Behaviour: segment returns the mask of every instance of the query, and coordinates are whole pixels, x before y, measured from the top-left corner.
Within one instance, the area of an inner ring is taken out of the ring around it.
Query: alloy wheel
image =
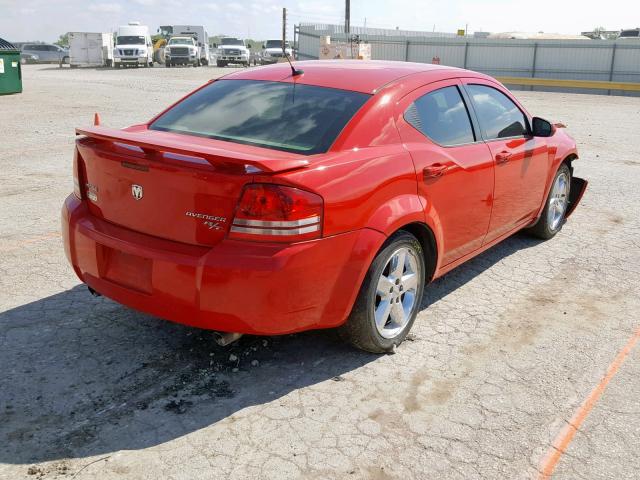
[[[419,270],[421,264],[417,259],[417,254],[412,248],[402,247],[393,252],[386,264],[378,280],[375,297],[374,311],[376,328],[379,334],[384,338],[390,339],[395,337],[403,331],[411,318],[418,301],[417,296],[418,286],[423,274]]]

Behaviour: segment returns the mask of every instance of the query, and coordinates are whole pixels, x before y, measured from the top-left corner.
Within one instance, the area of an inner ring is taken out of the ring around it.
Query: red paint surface
[[[76,167],[84,199],[69,196],[61,213],[66,254],[80,279],[99,292],[125,305],[166,319],[203,328],[259,334],[275,334],[338,326],[346,320],[370,263],[387,237],[409,223],[422,223],[432,230],[437,246],[436,278],[535,220],[541,212],[554,173],[565,158],[576,154],[575,142],[560,128],[549,138],[525,138],[486,142],[446,148],[436,145],[406,122],[401,114],[413,100],[434,89],[471,82],[489,84],[513,98],[504,87],[488,76],[463,70],[432,65],[391,62],[325,61],[296,63],[305,73],[292,79],[289,65],[281,64],[233,73],[224,78],[293,82],[372,93],[372,97],[347,125],[327,153],[309,156],[191,136],[149,130],[142,124],[120,131],[94,127],[78,130]],[[229,230],[244,186],[250,183],[273,183],[291,186],[319,195],[323,202],[321,239],[274,243],[229,238]],[[136,201],[131,192],[132,184],[144,187],[144,198]],[[245,174],[246,165],[261,169],[262,173]],[[501,164],[496,157],[506,151],[510,161]],[[96,201],[86,199],[89,188],[95,189]],[[187,212],[206,215],[216,220],[190,216]]]

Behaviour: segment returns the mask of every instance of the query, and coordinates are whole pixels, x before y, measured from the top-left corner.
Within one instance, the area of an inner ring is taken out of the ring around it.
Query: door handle
[[[448,166],[437,163],[433,165],[428,166],[423,169],[423,179],[435,178],[442,177]]]
[[[497,154],[496,153],[495,159],[497,164],[503,164],[507,162],[513,154],[508,152],[504,151]]]

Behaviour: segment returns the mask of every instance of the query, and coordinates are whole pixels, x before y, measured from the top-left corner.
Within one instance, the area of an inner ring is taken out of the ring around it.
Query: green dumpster
[[[0,38],[0,95],[7,94],[18,93],[22,92],[22,76],[20,58],[20,51],[10,43]]]

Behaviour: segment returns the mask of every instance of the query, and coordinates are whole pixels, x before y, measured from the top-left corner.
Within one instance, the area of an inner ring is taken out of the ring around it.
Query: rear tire
[[[571,170],[564,162],[558,169],[551,184],[551,187],[541,215],[536,224],[524,231],[534,236],[545,240],[554,237],[561,230],[565,220],[565,215],[567,210],[570,191],[571,179]]]
[[[420,242],[411,234],[405,231],[400,231],[388,238],[373,261],[366,275],[350,315],[345,324],[339,328],[340,336],[357,348],[374,353],[390,352],[405,339],[414,322],[420,307],[425,281],[425,264],[423,251]]]

